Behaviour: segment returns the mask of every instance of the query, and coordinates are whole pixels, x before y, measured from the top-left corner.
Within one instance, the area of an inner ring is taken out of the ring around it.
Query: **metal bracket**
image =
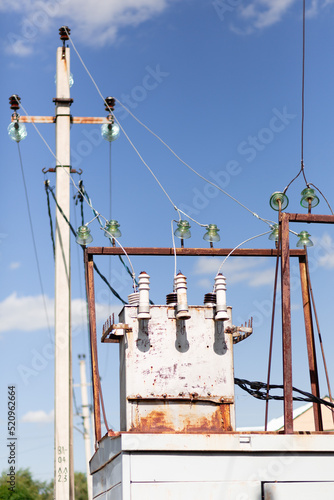
[[[73,102],[74,100],[71,98],[65,98],[55,97],[57,98],[53,98],[53,102],[57,105],[70,106]]]
[[[132,332],[132,328],[127,324],[122,323],[116,324],[110,324],[108,320],[104,325],[101,340],[102,343],[119,343],[120,339],[118,338],[124,335],[124,334],[128,332]]]
[[[238,327],[233,325],[232,327],[228,327],[225,329],[225,333],[227,333],[232,334],[233,340],[233,344],[239,343],[240,342],[250,336],[253,332],[252,324],[253,320],[253,318],[252,317],[249,321],[248,319],[248,325],[246,321],[244,326],[242,326]]]
[[[50,169],[43,168],[42,171],[44,174],[49,173],[54,173],[56,172],[56,168],[48,168]],[[77,170],[71,168],[70,171],[71,174],[78,174],[80,175],[84,172],[81,169]],[[59,165],[56,167],[70,167],[70,165]]]

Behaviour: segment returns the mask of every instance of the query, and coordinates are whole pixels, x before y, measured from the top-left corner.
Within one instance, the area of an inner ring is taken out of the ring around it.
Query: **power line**
[[[169,145],[161,138],[135,116],[122,102],[115,98],[116,101],[141,125],[154,136],[182,163],[195,174],[203,180],[216,188],[241,206],[255,217],[269,225],[274,222],[266,219],[262,218],[224,190],[219,186],[206,178],[200,174],[177,155]],[[67,30],[66,31],[68,36],[74,50],[101,98],[106,106],[113,115],[125,136],[143,163],[150,172],[174,208],[180,216],[180,211],[174,203],[153,172],[147,164],[133,143],[106,101],[105,100],[97,84],[84,62]],[[200,226],[207,226],[199,223],[195,220],[191,219]],[[191,218],[188,215],[183,212],[181,212],[189,218]]]
[[[95,262],[94,263],[94,269],[100,277],[103,280],[114,295],[117,298],[124,304],[126,304],[126,303],[118,293],[110,284],[103,274],[100,271],[97,266]],[[53,191],[53,189],[48,186],[48,188],[52,196],[59,211],[68,225],[69,225],[71,231],[74,236],[76,237],[76,232],[60,206]],[[84,252],[84,247],[83,250]]]
[[[40,268],[39,260],[36,243],[31,213],[29,200],[28,191],[25,178],[22,158],[20,148],[19,142],[17,142],[20,166],[23,183],[24,188],[27,207],[29,223],[30,225],[32,239],[37,270],[42,296],[43,303],[47,324],[49,335],[52,341],[51,332],[49,318],[46,304],[45,295]]]

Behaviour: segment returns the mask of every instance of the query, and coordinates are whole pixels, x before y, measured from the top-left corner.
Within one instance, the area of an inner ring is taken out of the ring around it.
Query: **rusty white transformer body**
[[[173,296],[168,306],[152,306],[140,304],[126,305],[120,313],[120,324],[110,326],[102,336],[103,341],[120,343],[120,375],[121,433],[109,433],[98,442],[98,449],[91,460],[90,468],[93,479],[93,498],[97,500],[204,500],[293,500],[300,497],[304,500],[334,499],[334,435],[319,433],[308,434],[244,433],[235,431],[233,351],[233,335],[236,343],[239,335],[250,335],[251,327],[232,327],[231,308],[218,307],[213,303],[188,307],[185,300],[173,303]]]

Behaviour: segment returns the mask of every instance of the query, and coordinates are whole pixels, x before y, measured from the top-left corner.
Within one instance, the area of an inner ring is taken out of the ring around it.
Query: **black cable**
[[[234,383],[254,397],[261,400],[273,399],[274,400],[284,400],[284,396],[274,395],[270,395],[266,393],[267,389],[267,384],[262,382],[256,381],[249,381],[245,379],[241,379],[235,378]],[[334,403],[325,400],[317,397],[312,394],[293,387],[293,391],[303,395],[305,397],[298,396],[294,396],[293,399],[295,401],[300,401],[316,403],[324,405],[330,409],[334,409]],[[284,385],[278,385],[270,384],[268,389],[284,389]]]
[[[20,150],[19,141],[17,144],[18,148],[19,158],[22,177],[24,188],[27,206],[28,215],[31,232],[34,250],[35,257],[37,268],[40,286],[42,294],[42,297],[48,329],[50,337],[51,339],[51,331],[48,313],[47,310],[45,298],[45,294],[42,279],[40,268],[38,255],[33,226],[29,200],[27,187],[24,172],[22,159]]]
[[[94,264],[94,268],[103,281],[104,281],[115,297],[119,299],[123,304],[127,304],[127,302],[122,299],[116,290],[112,287],[108,281],[102,274],[99,270],[95,263]],[[58,209],[65,220],[69,226],[70,229],[73,235],[76,237],[76,232],[59,205],[52,189],[48,186],[49,191],[50,191],[53,198]],[[84,252],[84,247],[82,247],[82,248]]]
[[[134,278],[131,271],[124,261],[123,260],[122,255],[118,255],[119,259],[126,270],[127,272],[130,276],[133,281],[133,278],[135,283],[138,287],[138,283],[136,279],[137,278]],[[89,196],[86,190],[84,190],[83,194],[86,198],[89,204],[91,204]],[[96,212],[93,207],[92,209],[95,216],[97,215],[97,212]],[[149,302],[152,304],[153,304],[151,301]]]
[[[48,186],[50,181],[48,179],[43,183],[45,184],[45,188],[47,199],[47,203],[48,211],[50,226],[50,233],[52,242],[53,256],[55,260],[55,245],[54,234],[52,218],[50,203],[49,191],[47,186]]]

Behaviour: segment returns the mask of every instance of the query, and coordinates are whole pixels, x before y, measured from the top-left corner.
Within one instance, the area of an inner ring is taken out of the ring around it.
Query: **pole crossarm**
[[[56,122],[56,116],[20,116],[19,120],[21,124],[22,123],[33,123],[52,124]],[[111,122],[105,117],[73,117],[70,115],[71,119],[71,123],[76,124],[107,124]],[[11,121],[17,121],[12,116]]]
[[[216,256],[221,257],[229,255],[233,249],[229,248],[176,248],[176,255],[181,256]],[[174,256],[174,249],[167,247],[125,247],[124,249],[128,255],[165,256]],[[231,257],[235,256],[244,257],[277,257],[277,249],[235,249],[231,255]],[[123,249],[119,247],[89,247],[84,250],[87,255],[123,255],[124,253]],[[290,257],[300,257],[305,256],[305,249],[290,249]]]

